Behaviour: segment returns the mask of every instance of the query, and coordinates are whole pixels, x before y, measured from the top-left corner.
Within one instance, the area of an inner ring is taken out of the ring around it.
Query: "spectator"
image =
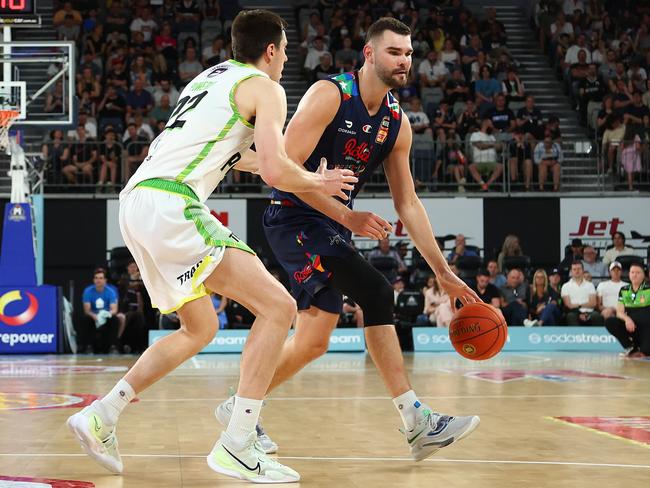
[[[179,31],[185,33],[197,33],[200,26],[200,14],[201,12],[199,4],[196,0],[182,0],[177,4],[176,11],[176,23]]]
[[[188,47],[185,52],[185,60],[179,65],[178,70],[180,79],[183,85],[185,85],[203,71],[203,67],[196,57],[196,49],[192,47]]]
[[[428,140],[432,140],[433,134],[427,114],[422,110],[422,106],[420,101],[417,97],[413,97],[410,102],[410,110],[406,111],[406,115],[408,118],[411,125],[413,136],[422,134],[425,135]]]
[[[95,122],[88,117],[88,113],[84,110],[80,110],[78,114],[78,126],[83,126],[86,134],[88,138],[93,139],[97,139],[97,126]],[[72,139],[73,140],[77,138],[78,134],[77,129],[68,131],[67,135],[68,139]]]
[[[522,256],[523,254],[519,238],[515,234],[510,234],[505,237],[502,247],[501,251],[497,257],[498,269],[502,272],[508,271],[504,267],[504,262],[505,258],[509,257],[513,257]]]
[[[343,324],[351,324],[358,328],[364,327],[364,322],[363,311],[359,305],[346,296],[344,296],[343,301],[342,312],[344,321]]]
[[[84,177],[85,183],[93,183],[94,166],[97,161],[97,150],[94,144],[91,144],[87,137],[85,128],[82,124],[77,127],[77,143],[73,145],[71,164],[64,166],[62,171],[69,184],[76,184],[79,173]]]
[[[560,268],[568,273],[570,269],[572,264],[577,261],[582,261],[583,257],[584,247],[581,238],[573,238],[571,242],[569,250],[560,264]]]
[[[621,343],[627,357],[643,357],[650,356],[650,288],[645,279],[645,271],[641,264],[631,264],[629,274],[630,284],[625,286],[620,290],[615,317],[609,317],[605,323],[607,330]]]
[[[436,135],[436,139],[442,144],[454,136],[457,123],[452,109],[450,108],[449,103],[446,99],[441,99],[438,109],[435,114],[433,124],[433,128]]]
[[[358,52],[352,48],[352,41],[351,37],[347,36],[343,38],[343,48],[337,51],[335,56],[336,68],[345,72],[351,71],[356,69],[359,61],[359,52]]]
[[[105,139],[104,143],[100,147],[100,160],[101,164],[100,169],[99,179],[97,183],[97,191],[101,192],[105,190],[110,194],[115,189],[121,157],[121,148],[116,142],[116,135],[113,129],[108,129],[104,135]],[[110,171],[110,181],[106,180]]]
[[[72,14],[66,14],[64,18],[64,22],[57,28],[58,39],[63,40],[72,41],[76,43],[79,39],[80,33],[80,25],[76,23]]]
[[[582,261],[576,261],[571,266],[571,280],[562,286],[561,295],[564,306],[567,312],[566,317],[567,325],[590,325],[594,326],[603,325],[603,316],[596,310],[597,302],[597,296],[595,287],[592,283],[584,279],[584,271]]]
[[[480,79],[476,80],[474,84],[474,91],[476,96],[476,100],[481,116],[486,116],[494,106],[494,98],[496,95],[501,93],[501,85],[493,76],[489,66],[483,65],[480,69]]]
[[[549,325],[559,325],[561,320],[562,313],[559,304],[561,301],[561,295],[549,286],[549,281],[546,272],[542,269],[538,269],[533,276],[533,283],[528,303],[529,317],[522,323],[527,327]]]
[[[316,66],[312,72],[311,81],[314,83],[319,80],[326,79],[340,72],[332,65],[332,55],[328,52],[323,52],[320,57],[320,63]]]
[[[219,35],[220,36],[216,36],[210,45],[205,47],[202,52],[202,59],[203,65],[207,67],[216,65],[227,60],[228,58],[223,36]]]
[[[607,167],[607,171],[611,173],[613,170],[618,149],[625,134],[625,126],[622,122],[621,116],[615,111],[609,118],[607,122],[607,127],[603,135],[602,144],[602,152],[606,155]]]
[[[140,113],[143,115],[147,115],[152,108],[154,100],[150,92],[144,89],[144,82],[139,78],[134,81],[133,89],[127,95],[126,102],[127,100],[127,116],[131,117],[135,113]]]
[[[490,185],[496,181],[502,173],[503,169],[503,165],[498,162],[497,151],[500,147],[493,133],[492,121],[489,119],[484,119],[481,124],[481,130],[473,133],[470,138],[473,152],[473,161],[469,168],[469,172],[477,183],[480,184],[483,191],[488,191]],[[484,182],[483,175],[490,174],[489,179]]]
[[[583,259],[582,261],[585,272],[589,272],[593,278],[592,283],[596,286],[608,276],[607,266],[601,261],[597,259],[597,252],[593,246],[588,245],[583,248]]]
[[[449,72],[451,72],[460,66],[461,61],[459,52],[455,48],[452,39],[445,39],[444,46],[440,54],[440,58],[447,68]]]
[[[136,125],[133,123],[129,123],[127,127],[128,138],[124,142],[127,153],[127,166],[126,170],[127,172],[126,179],[130,178],[134,173],[143,161],[147,154],[148,148],[148,139],[138,135]]]
[[[634,190],[633,185],[634,175],[641,173],[642,169],[641,164],[641,139],[636,128],[632,125],[627,125],[625,131],[623,141],[621,141],[621,169],[625,172],[629,192]]]
[[[473,99],[469,98],[466,103],[465,110],[459,115],[457,127],[459,133],[461,137],[466,138],[474,132],[479,130],[481,125],[478,113]]]
[[[58,26],[64,23],[66,19],[66,17],[71,16],[72,20],[75,25],[81,25],[83,20],[81,15],[78,10],[73,9],[72,2],[67,1],[63,3],[63,8],[55,13],[52,20],[54,26]]]
[[[211,296],[211,300],[218,318],[220,330],[228,328],[228,320],[227,315],[225,311],[228,304],[228,298],[214,293]]]
[[[634,251],[633,248],[626,246],[626,238],[623,232],[617,230],[612,236],[613,247],[609,248],[605,253],[603,257],[603,263],[608,266],[613,262],[620,256],[625,255],[634,255]]]
[[[115,58],[110,61],[110,67],[106,75],[106,82],[105,86],[107,87],[111,86],[115,88],[121,96],[125,96],[128,90],[129,76],[125,68],[125,60],[121,58]]]
[[[506,97],[508,105],[512,102],[523,102],[526,96],[524,84],[519,78],[515,70],[511,68],[507,70],[507,76],[502,85],[502,89],[503,93]]]
[[[64,114],[63,91],[63,85],[61,80],[58,80],[55,84],[53,89],[47,92],[44,109],[45,112],[51,113]]]
[[[107,284],[106,272],[101,267],[94,271],[93,278],[94,284],[89,286],[84,289],[82,298],[84,314],[80,328],[80,343],[85,347],[84,352],[89,353],[97,352],[106,353],[118,353],[118,321],[117,317],[118,309],[118,296]]]
[[[68,147],[63,140],[63,132],[59,129],[55,129],[49,132],[49,140],[43,143],[41,150],[41,158],[57,173],[69,164],[70,158],[70,152]]]
[[[424,99],[441,99],[444,87],[449,73],[448,69],[443,62],[439,59],[438,54],[434,49],[427,54],[427,58],[421,62],[418,68],[418,72],[420,81],[421,94]]]
[[[524,177],[524,191],[530,191],[533,170],[532,161],[533,156],[530,144],[526,142],[524,134],[521,128],[516,128],[513,133],[514,140],[510,142],[509,147],[510,156],[509,161],[510,179],[513,184],[517,182],[519,178],[519,168],[521,167]]]
[[[156,22],[152,18],[150,7],[144,7],[140,9],[140,15],[134,18],[130,25],[130,31],[133,33],[138,32],[142,33],[145,42],[151,42],[154,37],[154,33],[158,27]]]
[[[424,300],[425,304],[424,309],[424,315],[428,317],[429,322],[436,327],[448,327],[453,317],[453,313],[449,296],[446,293],[439,285],[436,279],[434,277],[433,285],[424,292]]]
[[[400,294],[404,291],[405,287],[405,285],[403,279],[399,276],[395,276],[397,277],[393,277],[390,281],[394,291],[394,305],[396,305]]]
[[[472,287],[482,301],[497,308],[501,308],[501,295],[499,291],[499,288],[490,282],[490,273],[485,269],[479,269],[476,278],[476,285]],[[504,279],[504,285],[505,283],[505,277]]]
[[[146,291],[137,265],[134,261],[130,261],[127,265],[126,271],[120,278],[119,283],[119,287],[121,299],[119,305],[119,310],[124,317],[124,321],[120,326],[118,333],[118,338],[121,344],[124,353],[139,353],[145,350],[147,346],[147,327],[144,312]]]
[[[160,32],[154,39],[154,43],[156,51],[162,54],[167,60],[175,60],[177,57],[177,39],[172,34],[171,24],[164,22]]]
[[[597,131],[598,140],[601,140],[607,127],[606,125],[608,121],[615,112],[612,95],[608,93],[603,98],[602,106],[597,115],[595,128]]]
[[[587,45],[586,40],[586,36],[583,34],[579,34],[577,38],[576,44],[572,45],[568,50],[563,61],[565,69],[569,69],[570,66],[579,63],[579,54],[582,50],[584,53],[584,62],[591,63],[591,53]]]
[[[621,280],[622,272],[622,265],[617,261],[613,261],[609,267],[610,280],[604,281],[598,284],[597,288],[598,308],[601,314],[605,320],[616,316],[616,308],[621,288],[629,284]]]
[[[506,284],[506,276],[499,272],[499,266],[497,260],[489,260],[487,263],[487,270],[489,274],[490,278],[490,283],[494,285],[498,290],[502,286]]]
[[[609,85],[610,80],[614,78],[616,73],[616,53],[613,49],[608,49],[606,54],[606,58],[604,62],[598,67],[598,75],[602,80],[605,85]]]
[[[635,91],[632,95],[632,103],[628,105],[623,114],[623,120],[626,127],[631,125],[633,129],[637,134],[642,135],[650,126],[650,109],[643,104],[641,92]]]
[[[130,73],[130,83],[132,88],[138,80],[142,82],[144,88],[148,90],[152,87],[152,70],[146,63],[144,55],[137,55],[134,60],[131,64]]]
[[[549,288],[553,289],[560,298],[558,304],[560,305],[562,304],[561,297],[561,293],[562,277],[558,268],[553,268],[548,276],[549,280]]]
[[[76,86],[78,95],[82,94],[85,91],[89,92],[90,97],[93,99],[98,99],[101,95],[101,85],[97,77],[94,75],[91,67],[85,67],[82,72],[81,77],[77,81]]]
[[[501,309],[507,324],[510,326],[517,325],[523,325],[528,316],[527,303],[528,291],[528,287],[524,280],[522,271],[516,268],[512,268],[508,273],[506,283],[500,290],[502,298],[502,304]]]
[[[587,73],[585,77],[580,81],[578,91],[578,97],[580,114],[583,124],[587,124],[589,115],[590,115],[589,108],[590,103],[602,101],[606,90],[605,83],[598,77],[597,66],[593,63],[588,65]]]
[[[457,264],[458,259],[461,257],[478,257],[477,252],[472,249],[466,249],[466,237],[462,234],[457,234],[455,238],[455,245],[454,249],[450,252],[447,259],[449,263]]]
[[[395,266],[397,273],[401,274],[407,271],[407,267],[395,249],[391,248],[389,238],[385,238],[378,241],[378,247],[369,252],[368,256],[368,260],[372,265],[373,258],[381,258],[392,257],[395,261]]]
[[[516,121],[514,114],[506,105],[506,98],[502,93],[498,93],[494,98],[496,106],[487,113],[487,117],[491,119],[497,142],[506,142],[512,140],[512,131],[514,130]]]
[[[162,121],[166,123],[172,113],[173,109],[170,103],[170,98],[168,94],[163,94],[160,99],[160,103],[154,107],[149,114],[149,125],[152,126],[156,125],[158,121]]]
[[[321,55],[328,52],[326,46],[325,46],[323,37],[317,36],[313,41],[312,45],[308,49],[304,64],[304,68],[309,72],[314,70],[319,63]]]
[[[555,115],[550,115],[544,129],[544,136],[550,136],[553,141],[557,143],[561,143],[561,132],[559,126],[559,118]]]
[[[452,77],[447,82],[445,86],[445,98],[453,108],[457,102],[467,102],[470,90],[461,70],[457,68],[452,71]]]
[[[161,105],[161,100],[163,95],[167,95],[169,99],[169,104],[171,107],[175,106],[178,101],[179,93],[176,88],[168,78],[162,78],[159,83],[153,90],[153,95],[156,106]]]
[[[560,190],[561,165],[564,158],[562,150],[559,144],[554,142],[550,136],[546,136],[543,141],[541,141],[536,145],[534,153],[534,163],[538,166],[539,174],[539,191],[544,191],[545,183],[549,169],[552,173],[553,189],[554,193]]]
[[[147,139],[147,141],[152,141],[154,137],[154,133],[152,128],[149,124],[145,122],[143,116],[137,113],[132,120],[136,127],[137,133],[138,135]],[[122,140],[125,140],[125,137],[123,135]]]
[[[106,126],[110,125],[114,127],[118,130],[122,130],[124,126],[124,115],[126,111],[126,102],[122,96],[118,94],[115,88],[109,85],[106,90],[105,96],[98,106],[99,118],[99,131],[103,131]]]

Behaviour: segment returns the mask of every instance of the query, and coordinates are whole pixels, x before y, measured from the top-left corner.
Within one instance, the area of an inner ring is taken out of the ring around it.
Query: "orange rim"
[[[0,127],[5,127],[7,126],[20,115],[20,112],[16,110],[0,110]]]

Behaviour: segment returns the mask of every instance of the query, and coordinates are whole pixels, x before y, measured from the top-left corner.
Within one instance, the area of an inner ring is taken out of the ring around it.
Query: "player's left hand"
[[[346,201],[350,198],[344,191],[352,191],[354,188],[354,184],[359,180],[354,175],[353,170],[336,168],[331,170],[327,169],[327,160],[322,157],[317,172],[323,179],[323,189],[326,194],[338,197]]]
[[[481,301],[477,294],[465,283],[449,269],[437,275],[438,282],[450,298],[452,309],[455,314],[456,311],[456,300],[459,300],[462,305]]]

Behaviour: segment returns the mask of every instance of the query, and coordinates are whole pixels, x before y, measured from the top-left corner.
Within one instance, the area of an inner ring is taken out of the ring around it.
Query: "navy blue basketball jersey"
[[[343,203],[351,208],[355,197],[377,168],[386,158],[394,146],[400,129],[402,113],[399,104],[389,91],[380,108],[374,116],[370,116],[360,96],[357,71],[337,75],[328,79],[338,87],[341,97],[340,107],[334,119],[327,127],[314,150],[304,164],[307,170],[314,172],[318,169],[322,156],[328,160],[328,168],[340,168],[352,170],[359,179],[353,190],[349,191],[349,200]],[[312,208],[291,193],[281,191],[274,188],[271,197],[273,201],[288,201],[295,206],[310,209]]]

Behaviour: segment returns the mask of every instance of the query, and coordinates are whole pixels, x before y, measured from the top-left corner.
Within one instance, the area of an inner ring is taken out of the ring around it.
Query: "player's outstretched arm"
[[[344,195],[344,191],[350,190],[357,179],[351,171],[342,169],[326,170],[315,173],[311,173],[289,160],[285,150],[282,129],[286,116],[286,97],[284,91],[280,85],[268,79],[260,77],[254,77],[242,83],[236,94],[237,100],[247,96],[253,101],[256,120],[256,126],[254,137],[259,168],[259,174],[266,183],[282,190],[291,192],[302,191],[315,191],[330,195]]]
[[[402,117],[402,122],[397,140],[384,165],[385,172],[393,199],[396,211],[416,247],[427,262],[436,275],[440,283],[451,299],[452,307],[455,307],[456,299],[460,299],[462,303],[467,303],[480,301],[476,293],[472,290],[452,272],[435,238],[429,219],[423,206],[416,193],[410,170],[409,157],[412,137],[410,124],[407,117]]]
[[[295,161],[302,165],[311,155],[328,126],[332,122],[340,107],[340,96],[338,88],[331,82],[323,80],[312,85],[300,101],[296,112],[289,123],[285,133],[285,143],[287,152],[291,160]],[[355,234],[374,239],[381,239],[392,231],[392,226],[385,220],[370,212],[357,212],[353,211],[337,200],[318,193],[310,192],[296,192],[297,197],[315,209],[351,230]],[[337,160],[330,163],[336,164]]]
[[[243,154],[241,158],[234,167],[235,170],[242,172],[246,172],[255,174],[259,174],[259,166],[256,152],[250,149]]]

